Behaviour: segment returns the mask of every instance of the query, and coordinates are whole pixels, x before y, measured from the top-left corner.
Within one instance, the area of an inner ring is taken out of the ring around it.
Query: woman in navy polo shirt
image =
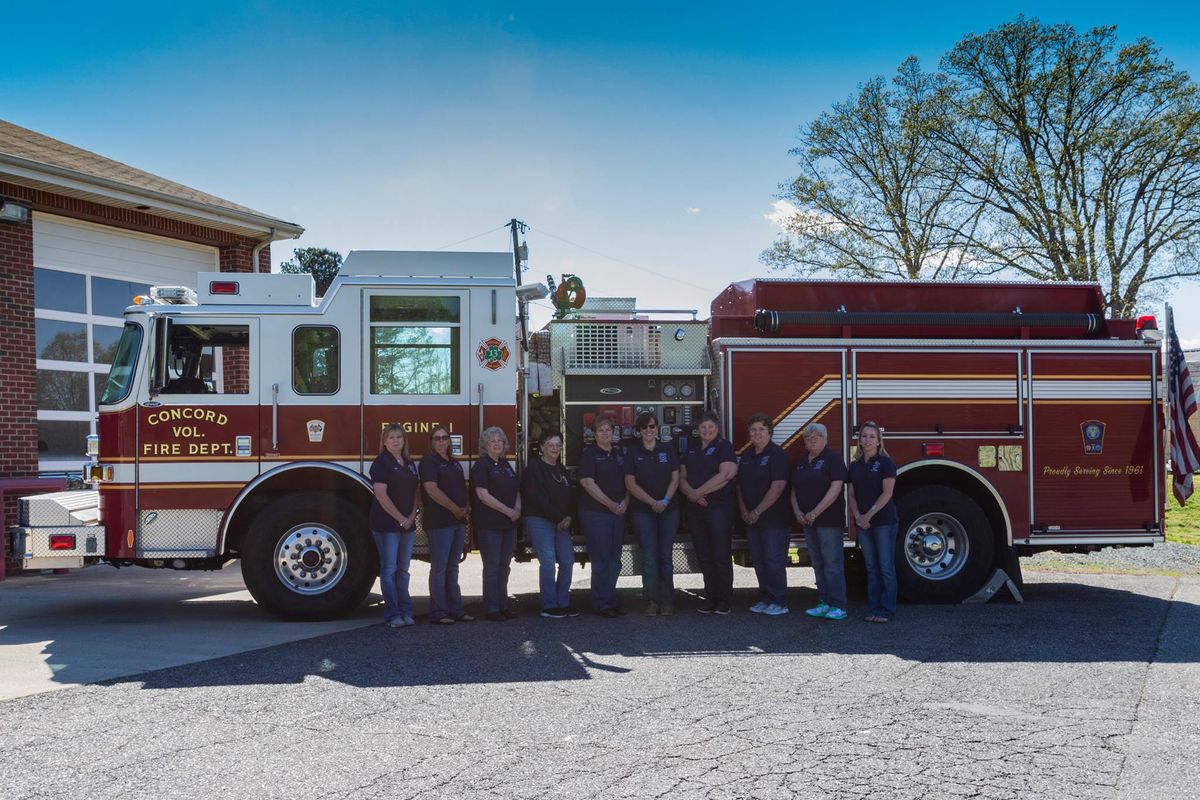
[[[644,614],[648,616],[673,614],[674,597],[672,548],[679,521],[679,510],[674,498],[679,482],[679,464],[674,451],[658,440],[659,421],[652,412],[642,412],[634,423],[641,440],[627,449],[625,457],[625,486],[632,498],[630,514],[633,529],[638,538],[642,557]]]
[[[422,459],[418,470],[424,494],[424,509],[423,526],[429,541],[430,571],[429,576],[430,622],[444,625],[473,621],[473,617],[464,613],[458,577],[465,536],[465,521],[469,512],[466,487],[461,465],[452,454],[449,429],[438,424],[429,433],[429,450]]]
[[[620,560],[626,513],[629,502],[624,480],[624,454],[613,442],[615,423],[611,417],[599,414],[593,422],[595,443],[585,447],[581,455],[577,474],[582,489],[580,503],[580,519],[591,564],[592,606],[597,614],[610,618],[622,615],[616,595],[616,585],[620,570]]]
[[[538,560],[541,609],[540,616],[553,619],[578,616],[570,607],[570,589],[574,564],[574,547],[571,534],[572,516],[575,510],[575,493],[567,473],[561,462],[562,436],[556,431],[546,431],[539,439],[540,457],[529,461],[522,473],[523,524],[526,537],[534,548]]]
[[[719,436],[718,418],[710,411],[700,416],[698,427],[700,446],[688,452],[681,467],[680,490],[689,501],[686,508],[688,527],[704,579],[705,601],[699,608],[700,613],[728,614],[731,610],[733,577],[731,549],[734,517],[733,484],[737,474],[737,457],[729,441]]]
[[[868,574],[868,597],[870,612],[866,618],[867,622],[886,623],[895,615],[898,588],[895,567],[895,548],[899,525],[898,513],[893,497],[897,467],[884,449],[881,429],[875,422],[863,422],[859,432],[859,450],[849,469],[849,508],[858,530],[857,542],[863,554]]]
[[[379,454],[371,465],[369,473],[374,493],[369,514],[369,525],[379,553],[380,565],[380,580],[385,606],[385,623],[391,627],[413,626],[409,567],[413,550],[418,478],[416,465],[409,456],[405,431],[400,424],[393,423],[383,428]]]
[[[511,619],[516,615],[506,608],[508,579],[516,535],[516,526],[521,514],[520,488],[516,473],[505,457],[508,447],[507,437],[501,428],[492,426],[484,430],[479,443],[480,457],[471,469],[473,521],[476,538],[483,561],[483,600],[486,619],[493,622]]]
[[[788,501],[784,495],[788,480],[788,459],[781,447],[771,441],[773,422],[766,414],[753,414],[748,419],[750,445],[740,456],[738,468],[738,496],[739,510],[745,525],[752,558],[760,589],[759,602],[750,608],[751,612],[774,616],[788,614],[786,569],[790,539]]]
[[[847,468],[840,454],[828,447],[827,427],[819,423],[810,423],[802,433],[807,451],[798,457],[792,475],[791,505],[795,518],[804,528],[807,548],[815,574],[819,600],[818,605],[805,611],[808,616],[836,620],[845,620],[847,604],[843,546],[846,523],[843,499],[843,489],[847,476]]]

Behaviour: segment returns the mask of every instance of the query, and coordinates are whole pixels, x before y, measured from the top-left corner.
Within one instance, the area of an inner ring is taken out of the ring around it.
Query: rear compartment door
[[[1094,351],[1030,353],[1027,380],[1031,402],[1029,441],[1032,539],[1108,542],[1156,538],[1161,531],[1161,509],[1157,493],[1161,456],[1158,443],[1157,380],[1154,353],[1098,353]]]

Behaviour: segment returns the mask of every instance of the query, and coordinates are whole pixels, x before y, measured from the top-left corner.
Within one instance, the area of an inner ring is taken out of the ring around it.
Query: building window
[[[453,395],[461,392],[460,338],[461,300],[458,296],[375,296],[370,298],[371,358],[371,394],[390,395]]]
[[[34,271],[35,337],[37,366],[38,440],[39,459],[42,470],[75,469],[85,460],[84,439],[94,428],[95,414],[124,325],[123,313],[137,294],[148,294],[149,286],[142,283],[62,270],[38,267]]]

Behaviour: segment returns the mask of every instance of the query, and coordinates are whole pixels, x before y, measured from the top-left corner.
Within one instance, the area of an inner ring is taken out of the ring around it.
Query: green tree
[[[943,117],[937,105],[942,99],[938,77],[922,71],[916,58],[908,58],[889,82],[879,75],[861,86],[855,96],[837,104],[800,130],[800,145],[789,152],[799,160],[801,174],[779,188],[790,212],[778,220],[785,233],[762,257],[767,264],[804,273],[827,271],[871,278],[952,278],[974,265],[966,260],[964,240],[978,220],[978,211],[955,201],[954,190],[959,177],[954,161],[943,161],[931,138],[931,121]]]
[[[296,248],[291,259],[280,263],[281,271],[285,273],[307,273],[312,275],[316,284],[316,296],[323,296],[338,273],[342,262],[342,257],[340,253],[325,248],[309,247],[310,248]]]
[[[856,100],[837,107],[803,130],[797,154],[804,172],[781,196],[796,205],[797,217],[821,220],[825,225],[784,224],[784,238],[762,256],[768,264],[808,271],[831,268],[863,276],[949,276],[996,272],[1040,280],[1099,281],[1111,314],[1129,316],[1173,281],[1200,274],[1200,101],[1196,84],[1145,39],[1121,46],[1112,26],[1081,32],[1067,24],[1049,25],[1020,17],[989,32],[968,35],[943,57],[936,75],[922,74],[911,58],[902,65],[893,89],[884,93],[880,78],[864,86]],[[936,274],[940,254],[953,269]]]

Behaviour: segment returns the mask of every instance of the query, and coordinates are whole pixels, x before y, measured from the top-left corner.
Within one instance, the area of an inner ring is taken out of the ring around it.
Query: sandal
[[[456,623],[455,619],[451,617],[443,617],[435,621],[435,624],[446,625],[452,625]]]

